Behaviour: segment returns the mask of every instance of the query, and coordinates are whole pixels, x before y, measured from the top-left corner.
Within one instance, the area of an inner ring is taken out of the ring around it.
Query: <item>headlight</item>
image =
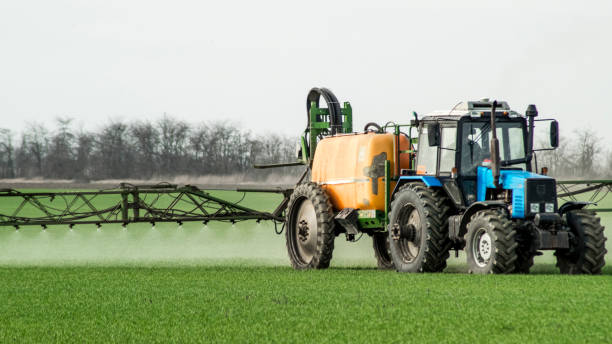
[[[530,205],[530,209],[531,213],[536,213],[540,212],[540,204],[538,203],[531,203]]]
[[[553,213],[554,211],[554,203],[546,203],[545,206],[545,212],[548,213]]]

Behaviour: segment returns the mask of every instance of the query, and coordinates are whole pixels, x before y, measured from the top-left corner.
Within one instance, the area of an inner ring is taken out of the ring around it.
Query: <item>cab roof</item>
[[[493,104],[493,102],[488,99],[483,99],[476,101],[469,101],[461,102],[454,106],[450,111],[444,110],[433,111],[424,115],[423,120],[446,120],[457,121],[464,117],[481,117],[486,114],[489,115]],[[522,117],[522,115],[510,109],[509,104],[505,101],[497,101],[496,114],[499,112],[507,112],[509,116],[513,118],[518,117]]]

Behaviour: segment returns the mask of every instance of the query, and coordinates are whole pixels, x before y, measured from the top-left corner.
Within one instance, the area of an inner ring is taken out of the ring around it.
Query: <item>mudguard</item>
[[[490,200],[488,201],[476,202],[470,205],[461,217],[461,220],[457,237],[462,237],[466,234],[467,230],[467,225],[474,214],[479,211],[484,209],[495,208],[505,208],[506,204],[502,201],[494,200]]]
[[[587,202],[573,201],[569,201],[565,203],[560,207],[559,206],[558,212],[562,217],[564,213],[574,210],[582,209],[588,205],[593,204],[595,203],[591,202]]]
[[[433,176],[400,176],[398,181],[393,191],[394,194],[402,185],[411,182],[419,181],[423,183],[428,187],[442,187],[442,184],[439,179]]]

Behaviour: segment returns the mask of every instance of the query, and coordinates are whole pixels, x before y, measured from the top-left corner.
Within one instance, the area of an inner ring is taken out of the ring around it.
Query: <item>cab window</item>
[[[417,174],[435,175],[437,170],[437,154],[438,146],[429,146],[428,133],[427,126],[423,126],[418,142],[417,165]]]
[[[456,138],[457,131],[457,127],[442,127],[441,132],[440,167],[440,173],[451,172],[452,168],[455,167]]]
[[[468,122],[463,124],[461,164],[462,175],[467,176],[476,176],[477,166],[482,165],[484,161],[490,161],[491,157],[490,150],[490,141],[491,137],[490,124],[487,122]],[[524,131],[521,122],[496,122],[496,136],[498,137],[500,149],[500,156],[501,160],[510,160],[524,158],[525,152]],[[518,167],[524,169],[526,168],[525,162],[508,167]]]

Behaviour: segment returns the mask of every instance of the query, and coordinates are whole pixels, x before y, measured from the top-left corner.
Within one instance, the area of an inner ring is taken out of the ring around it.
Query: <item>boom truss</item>
[[[241,192],[271,192],[283,195],[283,199],[275,210],[271,212],[256,210],[239,204],[242,200],[235,202],[224,200],[194,186],[180,186],[170,184],[146,185],[134,185],[122,183],[119,188],[95,191],[53,192],[23,192],[12,189],[0,189],[0,200],[10,198],[10,202],[2,202],[12,209],[0,209],[0,226],[9,226],[38,225],[44,227],[51,225],[93,224],[97,225],[117,223],[125,225],[135,223],[178,222],[199,221],[205,223],[209,221],[227,221],[233,223],[246,220],[271,220],[277,222],[284,222],[283,214],[292,190],[280,188],[232,189]]]
[[[588,193],[591,193],[586,201],[591,202],[595,205],[605,199],[612,190],[612,180],[567,180],[565,181],[557,181],[557,191],[558,197],[567,201],[578,201],[577,195]],[[591,208],[598,212],[612,212],[612,208]]]
[[[27,225],[36,225],[44,227],[51,225],[59,225],[94,224],[98,226],[105,224],[117,224],[171,222],[183,223],[196,221],[206,223],[210,221],[224,221],[233,223],[247,220],[285,222],[283,214],[293,189],[287,188],[237,188],[230,191],[276,193],[284,196],[276,209],[270,212],[253,209],[240,204],[242,200],[234,202],[215,196],[208,192],[191,185],[179,186],[165,183],[154,185],[134,185],[123,182],[118,188],[94,191],[44,192],[24,192],[12,189],[0,189],[0,199],[4,207],[0,210],[0,226],[12,226],[16,228]],[[605,198],[612,190],[612,180],[569,180],[557,182],[558,198],[576,201],[578,195],[590,193],[587,201],[596,204]],[[612,208],[591,208],[598,212],[612,212]]]

